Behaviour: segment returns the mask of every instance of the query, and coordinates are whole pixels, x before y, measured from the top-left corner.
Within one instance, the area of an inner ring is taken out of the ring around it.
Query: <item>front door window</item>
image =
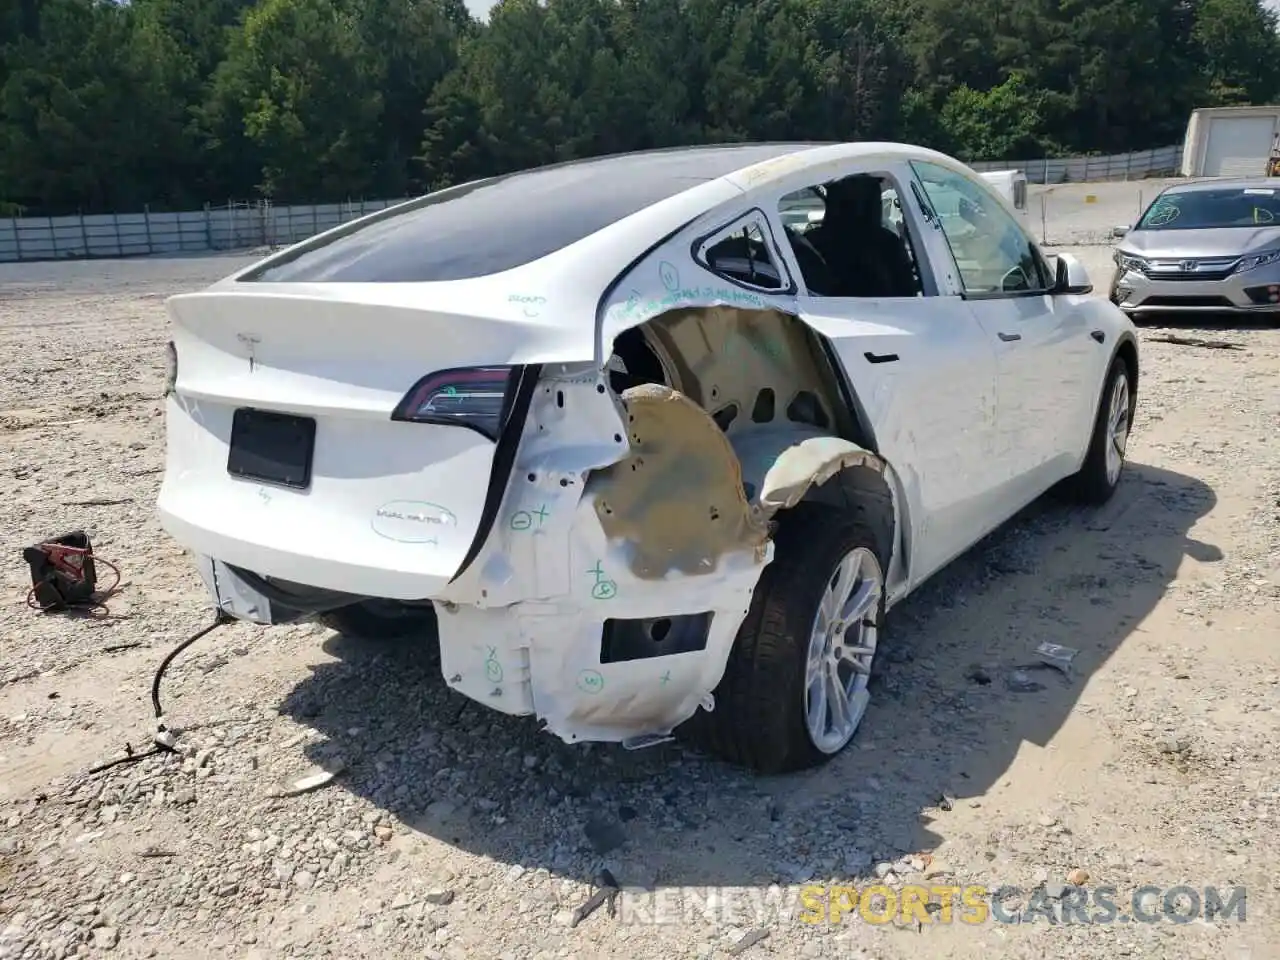
[[[1000,201],[988,190],[974,181],[947,168],[924,162],[912,162],[912,166],[938,219],[956,264],[966,296],[1043,294],[1052,286],[1052,279],[1044,260],[1030,239]]]

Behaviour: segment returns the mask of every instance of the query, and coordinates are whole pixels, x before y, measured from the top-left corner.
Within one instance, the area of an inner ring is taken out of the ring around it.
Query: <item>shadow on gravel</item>
[[[927,826],[964,798],[980,796],[1004,776],[1023,742],[1046,744],[1064,722],[1089,678],[1155,606],[1186,555],[1207,563],[1222,558],[1218,549],[1191,539],[1187,531],[1216,503],[1212,489],[1189,476],[1132,463],[1115,498],[1101,510],[1082,510],[1045,497],[957,561],[890,614],[873,704],[853,745],[824,768],[787,778],[759,778],[670,744],[631,754],[613,745],[567,745],[538,731],[535,721],[489,712],[445,688],[433,650],[375,647],[334,635],[325,648],[334,656],[294,689],[280,709],[329,738],[316,752],[344,757],[349,771],[336,787],[365,796],[413,831],[502,862],[586,880],[605,863],[623,886],[758,885],[867,875],[875,862],[932,849],[939,839]],[[1070,680],[1053,670],[1020,669],[1044,640],[1077,649]],[[434,868],[423,844],[408,843],[399,864],[429,880]]]
[[[1157,332],[1161,329],[1174,330],[1226,331],[1245,332],[1274,329],[1280,326],[1280,311],[1267,314],[1241,314],[1226,312],[1219,314],[1210,313],[1196,314],[1151,314],[1135,318],[1135,326],[1146,332]]]

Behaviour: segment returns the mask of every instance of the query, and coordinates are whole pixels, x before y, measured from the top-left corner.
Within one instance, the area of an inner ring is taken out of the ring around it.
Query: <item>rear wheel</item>
[[[776,557],[762,575],[716,691],[713,712],[698,711],[680,730],[681,736],[727,760],[766,773],[778,773],[820,765],[844,749],[853,738],[868,703],[867,688],[884,613],[883,554],[871,530],[853,518],[825,508],[803,505],[786,514],[776,539]]]
[[[438,641],[438,627],[435,610],[430,606],[411,605],[389,600],[371,599],[321,614],[318,618],[324,625],[340,633],[360,640],[391,643],[433,643]]]

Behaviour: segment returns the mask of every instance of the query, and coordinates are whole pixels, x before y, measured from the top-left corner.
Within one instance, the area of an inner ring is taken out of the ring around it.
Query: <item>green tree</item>
[[[145,204],[172,206],[192,202],[181,173],[193,147],[186,131],[186,104],[176,94],[187,78],[188,63],[170,37],[129,7],[102,0],[49,0],[40,7],[39,39],[23,36],[5,48],[5,60],[10,70],[0,91],[0,179],[6,199],[46,213],[139,209]]]
[[[355,14],[334,0],[265,0],[246,17],[243,29],[235,35],[216,76],[209,115],[214,128],[229,138],[218,145],[248,146],[261,173],[252,190],[282,202],[337,200],[368,193],[376,183],[377,170],[369,164],[370,148],[377,140],[382,98],[376,87],[378,65],[369,63]]]
[[[460,0],[367,0],[359,8],[359,32],[371,89],[381,92],[378,126],[368,146],[368,157],[374,168],[370,190],[385,196],[398,197],[412,191],[425,189],[425,171],[417,157],[423,139],[427,106],[436,86],[457,67],[459,36],[473,34],[477,26]]]
[[[1001,84],[987,91],[976,91],[962,84],[952,91],[944,103],[940,118],[941,133],[946,139],[947,149],[972,161],[1031,157],[1044,148],[1037,135],[1041,127],[1042,94],[1032,89],[1021,74],[1015,72]]]
[[[1195,11],[1193,36],[1201,57],[1202,71],[1209,98],[1216,104],[1237,105],[1273,102],[1280,94],[1280,36],[1277,32],[1277,13],[1253,0],[1200,0]]]
[[[198,204],[205,199],[266,195],[282,202],[400,195],[547,163],[607,153],[713,141],[898,139],[939,147],[966,158],[1024,160],[1046,155],[1150,148],[1181,140],[1189,112],[1200,106],[1270,102],[1280,97],[1280,42],[1276,17],[1257,0],[501,0],[482,24],[455,0],[0,0],[0,200],[40,213]]]

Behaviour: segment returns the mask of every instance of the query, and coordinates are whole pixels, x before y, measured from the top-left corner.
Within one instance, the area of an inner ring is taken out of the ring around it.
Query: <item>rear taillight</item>
[[[510,366],[490,366],[452,369],[429,374],[417,382],[401,401],[392,415],[392,420],[468,427],[492,440],[497,440],[508,413],[518,368]]]

